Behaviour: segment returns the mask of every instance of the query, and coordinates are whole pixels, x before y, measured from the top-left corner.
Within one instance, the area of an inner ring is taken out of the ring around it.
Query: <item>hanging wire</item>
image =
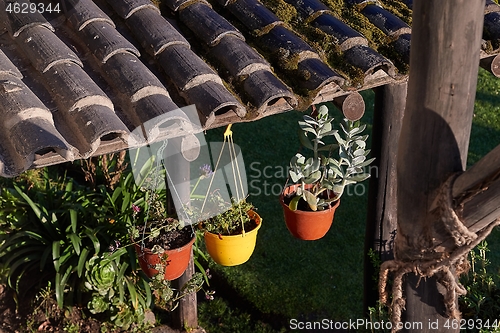
[[[240,197],[239,192],[241,188],[241,195],[244,196],[244,189],[239,168],[237,161],[237,157],[236,152],[234,145],[234,141],[232,135],[233,133],[231,129],[232,125],[233,124],[229,124],[226,129],[224,133],[224,140],[214,170],[214,176],[211,177],[207,191],[202,205],[201,212],[203,212],[213,181],[215,177],[215,174],[219,167],[220,162],[226,143],[228,143],[230,156],[231,165],[235,187],[237,203],[238,203],[245,198]],[[241,207],[238,207],[240,214],[240,219],[242,226],[242,232],[243,238],[245,235],[244,222],[243,218],[243,214],[241,211]],[[238,176],[240,188],[238,188],[238,182],[235,176]]]
[[[241,190],[242,191],[242,195],[244,198],[244,188],[242,179],[240,171],[239,165],[237,162],[237,157],[235,148],[232,136],[231,137],[231,146],[233,150],[233,155],[235,160],[235,164],[239,181]]]
[[[214,169],[213,175],[210,180],[206,195],[205,196],[201,209],[201,213],[203,212],[208,196],[209,193],[214,180],[216,171],[218,168],[223,152],[226,142],[225,138],[215,166]]]
[[[151,170],[153,173],[153,188],[152,192],[156,190],[159,183],[159,172],[161,164],[161,158],[163,155],[163,153],[168,144],[168,140],[164,140],[163,144],[160,147],[156,153],[155,166],[153,170]],[[141,250],[143,250],[145,246],[144,242],[146,229],[147,227],[147,222],[149,218],[150,209],[152,201],[154,196],[147,193],[148,197],[146,210],[146,214],[142,236],[141,243]]]
[[[228,138],[230,155],[231,163],[236,193],[237,203],[239,204],[240,201],[243,200],[244,190],[238,163],[237,162],[237,157],[233,139],[232,135],[233,133],[231,130],[231,126],[230,124],[223,135]],[[240,206],[238,205],[240,215],[240,219],[242,228],[242,232],[243,238],[245,235],[244,224],[243,213]],[[241,188],[241,193],[242,197],[240,198],[237,180],[235,176],[238,176]]]
[[[179,203],[183,204],[180,195],[177,190],[168,171],[168,168],[165,167],[166,174],[168,182],[170,183],[173,191],[176,197],[179,201]],[[194,234],[194,228],[193,228],[191,219],[184,209],[181,209],[182,214],[178,212],[178,215],[184,215],[180,218],[178,216],[179,220],[184,220],[190,225],[193,232]]]

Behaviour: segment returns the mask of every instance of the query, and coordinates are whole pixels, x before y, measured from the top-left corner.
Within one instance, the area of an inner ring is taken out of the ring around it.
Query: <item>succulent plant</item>
[[[329,116],[328,108],[323,104],[312,114],[315,116],[303,115],[303,121],[299,121],[300,130],[299,135],[300,141],[303,147],[312,151],[312,157],[307,157],[298,152],[291,160],[289,174],[292,182],[300,184],[289,205],[291,210],[296,210],[301,199],[305,201],[312,211],[322,210],[328,207],[330,203],[339,199],[342,195],[346,186],[362,181],[370,177],[369,173],[364,172],[364,168],[368,166],[374,159],[366,159],[371,150],[366,150],[366,142],[368,135],[361,135],[367,126],[344,118],[344,124],[340,124],[342,134],[337,130],[333,128],[333,118]],[[336,195],[323,197],[319,195],[328,190],[332,191]],[[323,141],[331,136],[337,143],[327,144]],[[307,184],[312,185],[306,189]]]

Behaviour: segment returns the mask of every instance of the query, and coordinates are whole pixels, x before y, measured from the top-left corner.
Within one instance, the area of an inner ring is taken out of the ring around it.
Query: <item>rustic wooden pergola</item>
[[[377,250],[383,261],[406,265],[422,259],[421,263],[404,272],[402,298],[395,294],[392,299],[405,300],[404,310],[399,319],[405,322],[423,323],[422,327],[403,330],[409,332],[460,331],[444,325],[453,313],[445,307],[445,297],[439,292],[441,287],[454,289],[456,284],[446,284],[437,272],[419,271],[429,259],[431,267],[447,264],[454,279],[458,279],[455,264],[447,260],[463,248],[468,249],[489,233],[500,215],[500,145],[465,172],[480,57],[479,53],[483,26],[484,1],[459,1],[443,0],[435,1],[415,0],[414,5],[412,48],[409,79],[375,87],[375,121],[373,125],[373,155],[377,157],[378,175],[371,178],[365,252],[372,248]],[[196,302],[193,297],[182,300],[180,308],[182,320],[190,326],[196,326]],[[371,279],[373,269],[366,259],[365,270],[365,308],[373,303],[378,295],[373,295]],[[442,209],[450,209],[456,212],[459,220],[467,230],[458,225],[446,226]],[[494,73],[498,70],[498,57],[489,57],[480,64]],[[435,199],[449,189],[451,207],[440,207],[445,204]],[[472,237],[458,244],[452,237],[458,231]],[[446,303],[458,303],[458,293],[454,290]],[[185,280],[193,271],[192,265],[181,280]],[[449,187],[444,187],[451,175],[455,175]],[[428,325],[437,321],[440,328]],[[393,142],[400,142],[397,150]]]
[[[459,331],[443,327],[447,318],[456,314],[457,295],[460,291],[456,282],[460,261],[467,250],[488,233],[500,215],[500,145],[472,167],[465,171],[478,69],[480,64],[496,76],[500,75],[500,57],[480,54],[486,0],[415,0],[413,6],[412,45],[409,77],[390,78],[380,70],[373,73],[362,89],[374,89],[375,95],[372,153],[376,160],[378,174],[371,177],[365,247],[365,253],[375,248],[385,263],[382,267],[402,282],[402,290],[393,289],[393,311],[405,310],[395,318],[408,322],[423,322],[423,328],[406,330],[410,332],[429,332],[436,329],[425,324],[438,320],[440,331]],[[360,118],[364,111],[364,103],[359,93],[342,91],[335,83],[326,86],[309,101],[313,103],[332,101],[351,119]],[[168,142],[184,157],[165,161],[168,169],[177,171],[171,174],[174,184],[186,183],[189,178],[189,162],[196,158],[196,144],[189,145],[193,150],[184,149],[187,140],[171,135]],[[177,328],[198,327],[196,294],[192,294],[182,299],[175,316]],[[264,114],[256,113],[244,119],[232,113],[217,117],[206,129],[234,122],[252,121],[261,118]],[[365,260],[365,309],[379,296],[371,292],[372,287],[371,278],[373,271],[369,260]],[[126,145],[121,139],[102,143],[95,154],[126,149]],[[283,97],[269,106],[267,115],[289,110],[292,106]],[[195,272],[192,259],[188,269],[174,284],[180,288]],[[34,166],[64,162],[61,158],[53,154],[34,162]],[[181,186],[176,189],[182,201],[189,202],[189,187]],[[443,288],[450,291],[443,296],[440,292]],[[397,150],[394,142],[399,142]]]
[[[500,145],[465,172],[480,57],[479,52],[483,27],[484,1],[432,1],[414,0],[412,44],[408,90],[405,83],[392,84],[377,88],[375,111],[380,122],[374,125],[375,150],[379,161],[379,180],[372,179],[370,215],[375,220],[367,223],[366,248],[373,247],[374,235],[379,237],[376,244],[384,261],[383,269],[396,264],[396,279],[402,279],[403,290],[393,290],[392,311],[406,310],[397,318],[409,323],[422,322],[424,327],[404,330],[409,332],[460,331],[456,327],[445,327],[448,318],[458,319],[457,308],[459,287],[456,283],[463,255],[489,233],[500,217]],[[390,143],[400,141],[397,151]],[[491,58],[485,65],[497,62],[497,58]],[[430,327],[429,322],[440,324]],[[365,282],[369,275],[365,270]]]

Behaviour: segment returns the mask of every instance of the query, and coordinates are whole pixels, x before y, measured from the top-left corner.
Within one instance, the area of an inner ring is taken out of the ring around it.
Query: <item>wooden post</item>
[[[412,45],[410,59],[410,71],[407,102],[398,151],[397,174],[398,198],[398,230],[395,247],[398,260],[411,260],[426,250],[424,236],[426,232],[424,224],[440,185],[453,173],[465,169],[476,88],[485,0],[415,0],[413,8]],[[412,327],[403,331],[410,332],[458,332],[458,329],[445,329],[444,304],[442,295],[437,292],[437,283],[434,278],[422,279],[417,287],[417,278],[408,276],[404,285],[404,293],[406,300],[406,310],[403,315],[403,321],[410,324],[421,323],[420,327]],[[428,323],[437,321],[439,329],[430,328]]]
[[[175,213],[175,201],[182,200],[183,205],[189,203],[190,193],[189,178],[190,180],[190,162],[185,158],[184,154],[179,153],[172,156],[167,156],[173,152],[181,152],[184,147],[182,138],[168,139],[167,154],[165,161],[165,166],[173,184],[178,185],[174,188],[167,179],[167,184],[169,187],[169,202],[168,209],[169,213]],[[182,298],[179,302],[179,306],[172,314],[174,328],[181,330],[186,328],[190,328],[194,329],[198,328],[197,299],[196,293],[192,293]],[[182,276],[172,282],[173,288],[180,290],[185,283],[190,280],[195,271],[193,259],[193,255],[191,252],[191,258],[187,269]]]
[[[375,103],[372,136],[372,149],[371,156],[376,158],[374,164],[370,167],[371,175],[369,182],[369,197],[365,239],[364,278],[364,310],[368,311],[368,307],[375,307],[378,294],[377,282],[372,279],[377,273],[368,255],[370,249],[374,250],[382,261],[393,259],[394,240],[397,226],[397,194],[396,172],[397,152],[393,147],[399,140],[407,93],[407,83],[404,81],[375,88]]]

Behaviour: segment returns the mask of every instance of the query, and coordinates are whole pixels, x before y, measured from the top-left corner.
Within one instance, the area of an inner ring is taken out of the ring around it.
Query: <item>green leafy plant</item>
[[[300,199],[304,200],[313,211],[326,209],[334,201],[338,200],[342,195],[346,186],[369,178],[369,173],[364,173],[364,167],[368,166],[374,159],[366,159],[371,150],[366,150],[366,142],[368,135],[361,135],[366,126],[346,119],[340,125],[343,135],[333,128],[333,118],[329,116],[328,108],[322,104],[313,116],[303,115],[303,121],[299,121],[300,130],[299,138],[303,147],[312,151],[312,157],[307,157],[298,152],[291,160],[289,174],[292,182],[300,184],[289,205],[291,210],[297,210]],[[333,191],[334,197],[320,196],[326,191]],[[334,138],[336,143],[325,144],[325,139]]]
[[[127,227],[108,217],[105,203],[106,195],[105,188],[101,187],[96,191],[78,185],[71,179],[64,177],[52,180],[46,171],[44,181],[45,185],[31,190],[22,188],[14,184],[8,195],[9,201],[0,202],[0,209],[3,204],[17,208],[10,211],[17,213],[8,215],[6,223],[10,224],[0,248],[0,260],[7,271],[6,282],[20,294],[27,286],[23,282],[29,273],[43,272],[41,278],[55,287],[39,292],[45,298],[39,303],[47,305],[47,299],[54,296],[60,309],[88,301],[89,311],[94,314],[107,311],[111,322],[120,327],[143,327],[141,315],[151,304],[151,295],[148,282],[142,277],[134,272],[136,258],[131,248],[119,247],[127,239]],[[122,316],[131,319],[125,321]]]
[[[91,252],[99,253],[101,249],[101,242],[107,243],[104,238],[100,240],[97,236],[98,232],[108,229],[109,233],[103,233],[113,235],[109,223],[98,224],[85,223],[97,219],[95,215],[98,210],[96,197],[96,193],[86,194],[79,188],[75,188],[74,183],[70,180],[65,184],[60,187],[54,187],[48,180],[45,190],[29,194],[15,185],[15,189],[24,202],[32,209],[26,220],[22,222],[20,229],[12,232],[0,248],[0,256],[6,258],[5,265],[9,267],[8,284],[15,289],[24,273],[37,268],[43,271],[49,264],[55,273],[55,294],[59,306],[64,307],[64,290],[67,284],[72,284],[76,278],[82,277],[84,264]],[[73,293],[77,287],[73,285],[70,289]]]
[[[220,195],[214,194],[208,202],[209,204],[207,210],[208,215],[211,216],[211,211],[218,212],[223,212],[204,220],[202,225],[204,229],[214,234],[227,235],[234,235],[241,234],[243,229],[249,231],[251,220],[247,212],[254,209],[254,206],[245,199],[238,201],[233,198],[231,199],[231,203],[226,202]]]
[[[90,260],[86,262],[85,281],[84,285],[87,290],[91,292],[91,298],[88,302],[87,307],[92,314],[102,313],[108,310],[110,318],[116,326],[129,330],[132,326],[145,328],[149,326],[145,318],[144,313],[150,309],[153,305],[152,291],[147,280],[135,274],[127,274],[129,265],[120,258],[128,253],[126,248],[121,248],[111,253],[111,252],[104,253],[99,256],[93,256]]]
[[[158,181],[165,178],[165,170],[155,164],[155,156],[146,161],[138,173],[126,172],[122,173],[113,192],[108,194],[104,205],[109,208],[109,212],[122,224],[126,225],[129,233],[129,239],[150,249],[154,253],[162,257],[166,256],[165,250],[168,244],[164,244],[164,235],[169,233],[184,234],[190,234],[194,231],[190,227],[186,227],[175,217],[168,214],[165,204],[167,200],[167,190],[157,189]],[[204,280],[199,277],[206,272],[198,261],[194,261],[203,274],[197,273],[192,277],[180,291],[173,290],[170,281],[164,280],[165,266],[161,264],[156,265],[155,270],[159,272],[150,279],[147,279],[149,288],[153,291],[155,301],[167,310],[173,310],[178,304],[178,300],[188,293],[199,290],[202,286]],[[200,250],[195,248],[196,258],[200,256]]]
[[[481,321],[483,328],[482,332],[495,331],[500,331],[500,318],[497,317],[500,312],[500,289],[498,285],[500,278],[499,274],[490,273],[488,269],[491,261],[486,257],[489,251],[487,242],[483,240],[474,250],[469,253],[471,268],[468,274],[461,277],[461,281],[467,290],[467,294],[459,298],[459,304],[462,315],[465,320]],[[475,325],[473,329],[467,331],[480,332]]]

